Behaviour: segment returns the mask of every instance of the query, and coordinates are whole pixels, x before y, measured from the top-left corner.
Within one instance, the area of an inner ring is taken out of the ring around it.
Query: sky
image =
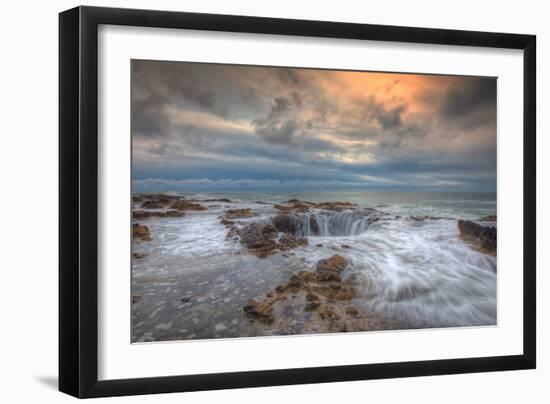
[[[471,191],[496,192],[496,78],[346,71],[294,68],[132,60],[132,132],[133,186],[135,191],[238,191],[298,189],[320,190]]]

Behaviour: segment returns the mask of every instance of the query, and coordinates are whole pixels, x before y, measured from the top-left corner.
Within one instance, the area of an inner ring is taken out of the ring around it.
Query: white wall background
[[[57,29],[57,13],[80,3],[63,0],[56,3],[33,1],[3,3],[1,29],[0,98],[2,112],[0,122],[0,171],[1,175],[0,220],[0,314],[0,386],[0,401],[8,403],[29,402],[54,403],[70,402],[71,398],[56,391],[57,377]],[[550,140],[544,135],[550,131],[550,120],[545,112],[550,109],[550,78],[543,72],[550,72],[550,27],[546,2],[530,0],[517,2],[463,0],[459,2],[390,0],[375,2],[344,0],[327,2],[286,0],[268,1],[243,0],[131,1],[90,1],[88,5],[160,9],[400,25],[527,33],[538,35],[538,211],[538,370],[342,383],[119,398],[109,399],[110,402],[146,403],[167,402],[208,403],[212,402],[267,403],[310,401],[329,403],[345,401],[426,403],[505,402],[548,403],[550,374],[550,323],[548,312],[550,305],[550,276],[546,268],[550,263],[550,234],[545,229],[550,223],[550,215],[544,207],[550,205],[550,159],[545,159],[545,150],[550,149]]]

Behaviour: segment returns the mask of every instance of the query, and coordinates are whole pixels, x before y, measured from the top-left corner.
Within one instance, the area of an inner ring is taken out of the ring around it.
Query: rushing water
[[[475,251],[459,238],[457,219],[476,220],[484,216],[496,214],[496,193],[423,193],[403,192],[227,193],[186,195],[197,200],[228,198],[233,202],[202,202],[207,211],[188,211],[184,218],[153,218],[140,221],[149,227],[153,240],[146,242],[134,242],[132,250],[149,254],[145,258],[133,260],[133,277],[132,294],[140,298],[133,306],[133,341],[239,337],[282,334],[280,329],[256,326],[243,315],[242,308],[248,299],[261,297],[301,270],[312,270],[318,260],[336,254],[344,256],[350,262],[346,274],[356,274],[360,282],[360,290],[353,303],[385,319],[397,321],[405,328],[494,325],[496,321],[496,258]],[[269,223],[278,211],[271,205],[295,198],[316,202],[329,201],[347,201],[357,204],[358,209],[339,212],[315,210],[294,215],[297,236],[308,237],[309,245],[284,254],[277,254],[264,259],[248,254],[238,242],[226,240],[227,228],[220,223],[219,217],[226,209],[250,207],[258,216],[239,220],[242,224],[249,222]],[[288,333],[302,333],[307,328],[308,314],[290,315]],[[385,220],[373,221],[370,209],[384,212]],[[422,216],[437,217],[438,220],[418,220]]]

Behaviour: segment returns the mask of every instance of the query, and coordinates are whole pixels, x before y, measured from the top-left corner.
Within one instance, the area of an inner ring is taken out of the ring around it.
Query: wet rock
[[[189,297],[183,297],[185,298],[181,298],[180,300],[183,304],[184,303],[190,302],[191,298]]]
[[[495,227],[487,226],[483,226],[471,221],[458,220],[458,226],[461,239],[480,252],[491,255],[496,256],[497,244],[497,230]]]
[[[318,282],[341,282],[341,278],[338,272],[328,270],[324,270],[322,271],[318,271],[317,278]]]
[[[149,200],[142,203],[141,207],[147,209],[160,209],[164,207],[165,205],[162,203],[156,200]]]
[[[140,223],[134,223],[132,226],[132,230],[133,238],[134,240],[143,241],[149,241],[152,239],[149,230],[147,226],[139,224]]]
[[[241,243],[251,252],[260,258],[264,258],[270,255],[302,246],[307,245],[307,239],[303,238],[298,239],[293,236],[288,234],[284,234],[278,239],[278,231],[273,225],[269,224],[252,223],[242,228],[240,232]]]
[[[226,198],[218,198],[214,199],[206,199],[202,201],[204,202],[218,202],[231,203],[232,201]]]
[[[138,210],[134,210],[132,213],[133,220],[134,219],[143,219],[148,218],[152,216],[152,214],[150,211]]]
[[[351,246],[346,244],[342,244],[341,247],[341,248],[350,249],[351,249]]]
[[[333,202],[324,202],[317,204],[316,205],[317,208],[326,210],[341,211],[354,208],[354,204],[344,201],[337,201]]]
[[[275,289],[276,292],[279,293],[284,293],[286,289],[285,290],[285,285],[278,285]]]
[[[270,238],[274,238],[277,237],[278,233],[276,228],[272,225],[270,224],[268,224],[263,226],[262,233],[265,236]]]
[[[277,234],[270,231],[263,232],[266,226],[258,223],[254,223],[246,226],[242,228],[240,232],[241,238],[241,243],[250,249],[260,248],[265,246],[266,241],[272,241],[272,239],[276,238]]]
[[[310,292],[309,291],[306,295],[306,300],[310,302],[317,301],[319,300],[319,296],[314,294]]]
[[[181,211],[189,210],[198,211],[203,211],[208,209],[208,208],[198,203],[193,202],[185,199],[178,199],[171,204],[170,208],[175,209]]]
[[[232,240],[237,239],[240,233],[239,229],[237,227],[233,226],[229,229],[229,230],[226,236],[226,240]]]
[[[354,287],[351,282],[347,281],[342,282],[341,280],[337,281],[327,282],[321,284],[313,285],[311,290],[324,297],[330,301],[347,301],[352,299],[356,296],[356,292]]]
[[[310,212],[311,209],[317,209],[339,211],[343,211],[349,209],[354,209],[355,205],[349,202],[345,201],[340,201],[326,202],[316,203],[307,201],[303,201],[296,199],[290,199],[292,200],[286,201],[284,205],[276,204],[272,206],[282,214],[297,213],[301,213]]]
[[[243,308],[243,310],[246,316],[261,323],[267,324],[271,324],[274,320],[273,311],[273,307],[267,303],[259,303],[255,300],[251,298]]]
[[[297,276],[300,281],[304,283],[306,283],[314,281],[316,278],[316,274],[312,272],[308,271],[301,271]]]
[[[294,234],[296,231],[296,222],[294,217],[290,215],[285,214],[281,214],[274,217],[272,221],[273,225],[278,231],[288,233]]]
[[[148,254],[143,252],[134,252],[132,255],[133,258],[137,259],[141,259],[147,256],[148,256]]]
[[[353,306],[350,306],[345,309],[346,314],[347,314],[353,317],[358,317],[360,313],[357,307]]]
[[[185,213],[181,211],[173,210],[167,210],[163,212],[159,212],[158,215],[160,217],[184,217],[185,215]]]
[[[343,271],[348,264],[347,260],[343,257],[339,255],[334,255],[327,259],[322,259],[318,261],[316,268],[317,272],[328,271],[334,271],[339,272]]]
[[[293,275],[292,275],[287,283],[286,288],[285,290],[293,293],[297,293],[303,285],[299,278],[297,276]]]
[[[260,258],[264,258],[273,253],[273,250],[277,249],[277,242],[273,239],[278,235],[268,230],[264,234],[264,229],[265,225],[254,223],[241,228],[240,232],[241,242],[247,249]]]
[[[254,217],[258,215],[254,212],[253,212],[251,208],[245,208],[241,209],[230,209],[224,212],[223,218],[231,220],[232,219],[245,218]]]
[[[142,299],[142,296],[140,295],[132,295],[132,304],[134,304],[138,302]]]
[[[220,219],[221,224],[225,225],[226,226],[232,226],[236,223],[234,221],[230,220],[227,219],[222,217],[221,221]]]
[[[319,316],[323,319],[332,321],[335,320],[339,320],[341,319],[341,315],[339,314],[337,309],[330,305],[322,304],[317,307],[317,308]]]
[[[491,215],[489,216],[485,216],[478,219],[478,221],[483,222],[496,222],[497,220],[497,216],[495,215]]]
[[[307,238],[297,238],[287,233],[285,233],[279,238],[278,242],[285,248],[283,249],[292,249],[308,245],[308,241]]]
[[[318,309],[321,304],[319,301],[311,301],[304,307],[304,311],[312,311]]]
[[[133,218],[136,219],[144,219],[152,217],[184,217],[186,213],[179,211],[175,210],[157,211],[152,211],[137,210],[133,211]]]
[[[305,202],[294,199],[285,202],[290,205],[282,205],[276,204],[272,206],[276,209],[281,213],[285,214],[292,213],[302,213],[309,212],[310,208],[314,206],[314,204],[309,202]]]
[[[417,222],[429,220],[439,220],[444,219],[443,217],[425,216],[410,216],[410,219]]]
[[[277,286],[273,292],[268,292],[258,303],[255,299],[244,307],[245,313],[254,313],[248,317],[256,319],[258,310],[256,308],[261,306],[265,312],[270,315],[269,323],[277,321],[277,324],[282,326],[287,320],[278,316],[284,316],[290,311],[296,310],[296,306],[303,307],[303,311],[312,313],[311,321],[322,321],[317,325],[326,332],[342,331],[345,327],[345,322],[362,315],[357,307],[350,306],[346,303],[356,297],[356,291],[353,283],[355,278],[350,276],[347,281],[343,281],[340,272],[347,266],[347,261],[342,256],[334,256],[318,262],[316,271],[302,271],[290,277],[287,283]],[[350,325],[347,330],[353,330],[355,326]]]

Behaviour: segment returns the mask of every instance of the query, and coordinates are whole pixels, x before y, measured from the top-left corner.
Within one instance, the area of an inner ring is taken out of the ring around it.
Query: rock
[[[142,252],[134,252],[132,255],[133,258],[137,259],[141,259],[147,256],[149,254]]]
[[[226,198],[219,198],[215,199],[208,199],[202,201],[204,202],[220,202],[231,203],[232,201]]]
[[[265,225],[254,223],[243,227],[240,231],[241,243],[254,254],[260,258],[264,258],[272,254],[275,249],[277,249],[277,242],[273,239],[278,236],[276,232],[272,232],[270,228],[267,229],[265,233],[264,232]]]
[[[297,239],[293,236],[288,234],[284,234],[277,240],[278,234],[277,230],[273,225],[269,224],[251,223],[240,230],[241,243],[251,252],[260,258],[265,258],[270,255],[302,246],[307,245],[307,239],[303,238]]]
[[[193,202],[183,199],[178,199],[171,204],[170,208],[182,211],[188,210],[201,211],[207,210],[208,208],[203,206],[198,203]]]
[[[342,244],[341,247],[341,248],[350,249],[351,249],[351,246],[350,246],[346,244]]]
[[[435,220],[439,220],[444,219],[443,217],[425,216],[410,216],[410,219],[414,221],[418,221]]]
[[[297,293],[300,289],[302,287],[302,283],[298,277],[294,275],[292,275],[289,280],[286,286],[286,290],[291,292],[293,293]]]
[[[318,309],[321,304],[320,302],[316,301],[311,301],[304,307],[304,311],[312,311]]]
[[[497,220],[497,216],[495,215],[489,215],[491,216],[486,216],[479,219],[478,220],[478,221],[483,222],[496,222]]]
[[[265,324],[270,324],[274,322],[273,310],[272,306],[266,303],[259,303],[255,300],[251,298],[243,308],[243,310],[247,317]]]
[[[344,270],[348,263],[346,259],[339,255],[334,255],[327,259],[322,259],[318,261],[316,268],[317,272],[328,271],[333,271],[340,272]]]
[[[323,202],[316,205],[317,208],[327,210],[341,211],[353,208],[355,206],[352,203],[343,201],[337,201],[333,202]]]
[[[148,218],[152,216],[152,212],[141,210],[134,210],[132,213],[133,220],[134,219],[143,219]]]
[[[306,296],[306,300],[310,302],[314,301],[318,301],[319,299],[319,297],[317,295],[313,294],[310,292],[308,292]]]
[[[152,239],[149,230],[147,226],[139,224],[140,223],[134,223],[132,227],[132,231],[133,237],[134,240],[143,241],[149,241]]]
[[[275,289],[276,292],[279,293],[284,293],[285,291],[285,286],[283,285],[278,285]]]
[[[290,277],[286,284],[277,286],[274,291],[269,292],[259,301],[251,300],[243,309],[249,318],[265,324],[270,324],[275,321],[276,316],[284,315],[298,305],[303,305],[304,312],[312,312],[311,317],[312,324],[320,325],[315,321],[321,321],[321,328],[329,332],[340,331],[344,328],[344,322],[358,317],[360,313],[358,309],[353,306],[347,306],[346,302],[355,298],[356,292],[350,276],[347,281],[342,281],[340,274],[347,264],[344,258],[339,256],[335,256],[321,261],[320,270],[315,272],[307,271],[302,271]],[[285,324],[284,316],[277,325]],[[347,331],[354,330],[356,326],[351,325]]]
[[[302,213],[309,212],[310,208],[314,206],[314,204],[309,202],[304,202],[295,199],[285,202],[291,205],[273,205],[275,209],[279,210],[280,213]]]
[[[269,238],[273,238],[277,237],[278,233],[276,228],[272,225],[270,224],[266,224],[268,225],[264,225],[262,232],[263,235]]]
[[[276,238],[277,234],[272,232],[268,231],[264,233],[264,227],[267,226],[257,223],[252,223],[242,228],[240,232],[241,239],[241,243],[250,249],[259,248],[264,247],[266,240],[270,240]]]
[[[483,226],[471,221],[458,220],[458,227],[460,232],[460,236],[462,240],[469,244],[477,250],[483,253],[496,256],[497,244],[497,230],[495,227]]]
[[[238,238],[240,232],[238,228],[234,226],[232,226],[229,230],[226,236],[226,240],[232,240]]]
[[[138,302],[142,299],[142,296],[140,295],[132,295],[132,304],[134,304]]]
[[[317,309],[319,314],[322,319],[329,320],[339,320],[341,317],[333,306],[324,304],[320,304]]]
[[[317,280],[321,282],[341,282],[341,278],[338,272],[329,270],[322,270],[324,271],[319,271],[317,275]]]
[[[253,212],[251,208],[245,208],[241,209],[230,209],[224,212],[223,218],[228,219],[232,219],[245,218],[254,217],[258,215],[254,212]]]
[[[164,217],[184,217],[185,215],[185,213],[181,211],[173,210],[167,210],[163,212],[155,212],[154,211],[153,216]]]
[[[164,204],[161,203],[155,200],[150,200],[143,202],[141,206],[142,208],[151,209],[160,209],[164,207]]]
[[[233,226],[235,222],[222,217],[221,221],[220,219],[221,224],[225,225],[226,226]]]
[[[322,283],[313,287],[312,290],[324,297],[330,301],[345,301],[350,300],[354,298],[356,294],[355,288],[353,286],[350,282],[334,281],[330,282]]]
[[[304,283],[306,283],[314,281],[316,278],[316,274],[312,272],[308,271],[301,271],[297,276],[300,281]]]
[[[351,307],[347,307],[345,311],[346,313],[347,314],[353,317],[358,317],[360,313],[356,306],[349,306]]]
[[[289,234],[285,233],[280,237],[278,241],[285,249],[291,249],[303,246],[308,245],[308,241],[307,238],[296,238],[293,236]]]
[[[150,211],[136,210],[138,211],[133,211],[133,218],[136,219],[144,219],[152,217],[184,217],[186,213],[179,211],[175,210],[159,211]]]
[[[272,219],[273,226],[280,232],[295,234],[296,232],[296,222],[294,217],[290,215],[285,214],[281,214]]]
[[[183,304],[184,303],[190,302],[191,298],[189,297],[183,297],[185,298],[181,298],[180,300]]]
[[[279,210],[280,214],[298,213],[302,213],[309,212],[313,208],[327,210],[342,211],[347,209],[351,209],[355,208],[355,205],[349,202],[343,201],[326,202],[316,203],[306,201],[302,201],[297,199],[292,199],[285,202],[285,205],[281,205],[277,204],[273,205],[275,209]]]

